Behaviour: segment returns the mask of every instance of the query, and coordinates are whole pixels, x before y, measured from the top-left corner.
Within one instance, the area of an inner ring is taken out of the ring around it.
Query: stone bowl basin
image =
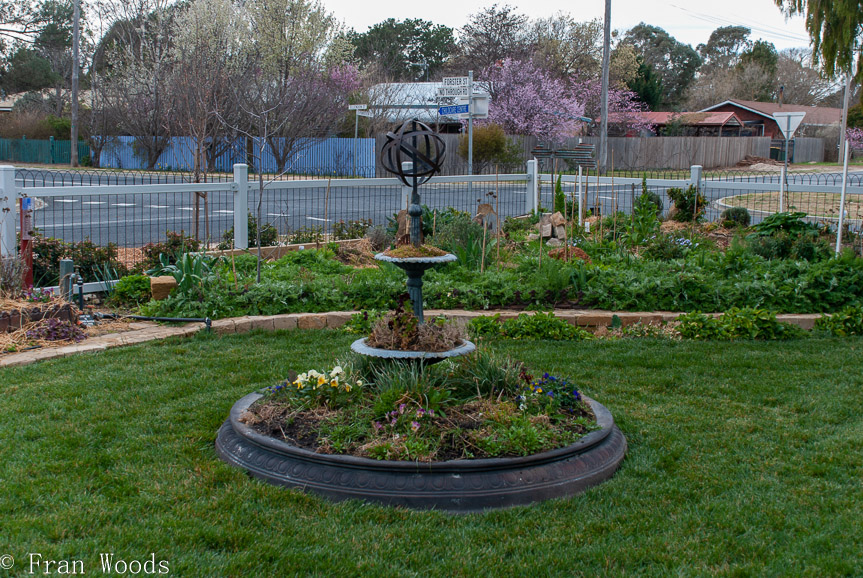
[[[229,464],[246,470],[250,475],[272,484],[309,491],[332,500],[360,499],[380,504],[418,509],[434,509],[462,513],[529,504],[552,498],[572,496],[611,478],[624,458],[627,445],[611,414],[602,404],[585,397],[596,415],[600,429],[591,432],[572,445],[525,457],[453,460],[437,462],[384,461],[345,455],[319,454],[261,434],[239,421],[240,417],[262,394],[252,393],[237,401],[218,433],[215,446],[220,458]]]
[[[376,358],[406,361],[415,361],[430,365],[444,360],[445,359],[466,355],[473,352],[476,348],[475,344],[468,340],[463,340],[461,345],[455,348],[449,350],[438,352],[393,350],[370,347],[366,344],[367,338],[362,338],[355,341],[351,344],[351,350],[359,354]]]

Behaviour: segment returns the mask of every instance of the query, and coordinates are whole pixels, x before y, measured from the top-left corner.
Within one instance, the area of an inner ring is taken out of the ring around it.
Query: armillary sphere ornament
[[[402,124],[395,133],[387,132],[387,141],[381,150],[381,164],[389,172],[394,174],[407,186],[416,186],[424,183],[441,170],[446,148],[443,139],[427,125],[414,119]],[[405,161],[412,163],[412,167],[406,170],[404,166]]]

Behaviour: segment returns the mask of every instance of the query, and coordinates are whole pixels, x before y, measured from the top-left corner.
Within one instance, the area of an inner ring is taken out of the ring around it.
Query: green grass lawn
[[[834,576],[863,574],[863,416],[863,339],[814,339],[777,343],[719,343],[636,340],[565,343],[514,341],[490,345],[526,361],[532,368],[575,378],[584,392],[610,407],[628,440],[628,456],[610,481],[577,497],[508,510],[462,516],[392,509],[354,502],[337,504],[254,481],[217,459],[212,442],[233,403],[245,393],[276,382],[289,369],[329,368],[354,337],[343,333],[299,331],[166,341],[0,371],[0,553],[13,555],[17,565],[5,575],[28,575],[28,553],[40,553],[45,560],[82,560],[87,574],[100,575],[99,554],[112,552],[122,560],[166,560],[173,576],[374,575],[378,576],[579,575],[781,575]]]

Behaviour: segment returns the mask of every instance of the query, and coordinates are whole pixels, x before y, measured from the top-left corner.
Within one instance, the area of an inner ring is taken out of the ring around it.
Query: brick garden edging
[[[82,343],[62,347],[38,349],[0,356],[0,368],[27,365],[38,361],[135,344],[177,336],[191,336],[205,327],[203,323],[191,323],[180,327],[158,326],[145,323],[131,324],[140,327],[131,331],[94,337]],[[212,331],[218,335],[248,332],[255,329],[270,331],[278,330],[338,328],[344,325],[356,311],[342,312],[287,314],[268,316],[246,316],[212,321]],[[674,321],[682,313],[672,312],[616,312],[600,310],[562,310],[554,312],[556,316],[576,326],[592,329],[611,326],[614,315],[619,318],[623,326],[640,323],[657,323]],[[514,318],[521,314],[532,314],[533,312],[510,310],[481,311],[445,310],[426,310],[426,315],[431,316],[443,315],[451,319],[468,321],[476,317],[500,314],[501,320]],[[810,331],[821,314],[779,314],[777,320],[793,324]]]

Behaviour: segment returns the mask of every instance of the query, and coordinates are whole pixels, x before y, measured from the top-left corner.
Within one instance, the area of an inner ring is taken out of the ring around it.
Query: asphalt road
[[[229,192],[210,192],[205,206],[204,199],[196,199],[193,193],[138,194],[47,197],[38,202],[33,224],[45,235],[71,242],[88,238],[98,245],[113,243],[127,247],[139,247],[147,243],[164,240],[166,231],[181,231],[194,235],[196,213],[198,217],[198,237],[205,240],[208,223],[210,240],[219,241],[226,230],[233,226],[233,194]],[[325,187],[294,189],[276,189],[265,192],[261,208],[263,220],[276,227],[282,236],[316,229],[326,230],[339,221],[370,219],[373,224],[381,225],[404,205],[404,189],[399,186],[350,186],[331,189],[328,200]],[[479,202],[497,203],[502,217],[524,214],[526,186],[522,183],[501,183],[498,200],[486,194],[494,190],[493,181],[475,184],[470,191],[465,183],[423,185],[420,190],[423,204],[442,211],[449,207],[474,213]],[[184,182],[181,176],[161,173],[145,174],[91,173],[57,170],[19,170],[16,179],[23,187],[104,184],[147,184]],[[599,204],[602,214],[611,214],[615,209],[630,214],[634,200],[640,193],[640,186],[588,185],[585,201],[587,209]],[[704,192],[710,204],[706,217],[710,220],[718,219],[721,209],[713,201],[728,195],[730,191],[711,188],[708,178]],[[841,172],[794,177],[796,183],[841,184]],[[735,178],[744,193],[746,182],[779,182],[779,176],[740,175]],[[546,182],[541,189],[541,202],[544,207],[552,206],[552,187]],[[257,210],[257,190],[250,194],[249,207],[254,214]],[[853,175],[853,184],[859,186],[863,171]],[[666,201],[666,210],[670,202],[660,189]]]

